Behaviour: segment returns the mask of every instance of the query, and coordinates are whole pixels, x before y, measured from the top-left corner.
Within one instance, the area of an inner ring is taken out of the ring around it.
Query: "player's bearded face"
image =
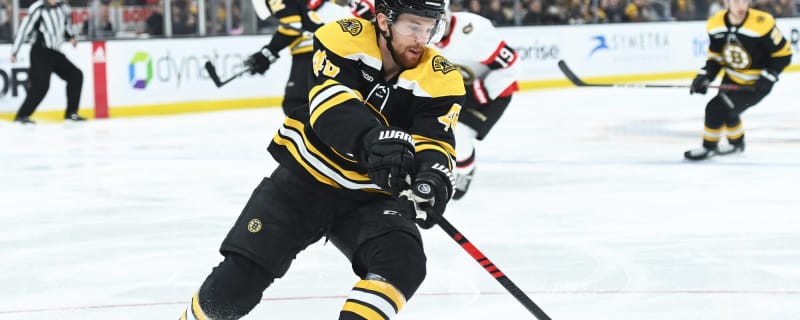
[[[431,39],[439,26],[439,21],[414,15],[406,14],[402,14],[398,16],[397,21],[392,24],[393,34],[392,45],[394,52],[399,64],[406,68],[412,68],[419,64],[425,49],[428,43]]]
[[[748,9],[750,5],[750,0],[729,0],[729,6],[730,12],[734,15],[736,19],[743,19],[745,16]]]

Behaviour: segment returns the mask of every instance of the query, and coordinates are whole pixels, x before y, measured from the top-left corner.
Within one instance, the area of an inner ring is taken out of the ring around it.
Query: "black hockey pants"
[[[30,117],[42,101],[49,90],[50,77],[53,72],[67,83],[67,107],[65,116],[78,112],[83,79],[83,74],[63,53],[38,45],[34,45],[31,49],[30,54],[29,83],[27,95],[15,118]]]

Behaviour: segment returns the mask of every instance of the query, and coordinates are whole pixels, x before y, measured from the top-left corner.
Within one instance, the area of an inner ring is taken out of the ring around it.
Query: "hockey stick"
[[[245,73],[250,71],[250,69],[246,68],[236,73],[229,78],[223,81],[221,81],[218,75],[214,66],[210,61],[206,61],[204,66],[209,76],[214,83],[218,88],[224,85],[237,78]]]
[[[575,74],[567,65],[565,61],[561,60],[558,63],[558,67],[573,84],[579,87],[604,87],[627,88],[688,88],[692,85],[664,84],[632,83],[586,83]],[[732,84],[722,84],[718,85],[710,85],[709,88],[716,88],[723,91],[747,91],[751,92],[755,91],[755,88],[751,86],[743,86]]]
[[[539,320],[551,320],[551,318],[537,305],[518,287],[491,261],[454,227],[444,217],[440,217],[439,226],[483,267],[488,272],[513,296],[529,311]]]

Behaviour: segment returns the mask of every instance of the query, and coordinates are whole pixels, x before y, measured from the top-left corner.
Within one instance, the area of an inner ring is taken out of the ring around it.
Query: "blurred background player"
[[[286,84],[282,104],[283,111],[286,115],[298,113],[298,115],[307,114],[308,85],[307,84],[311,66],[311,54],[313,47],[312,33],[320,27],[323,23],[314,10],[323,1],[310,2],[306,0],[254,0],[253,4],[260,18],[265,19],[272,15],[277,19],[278,23],[277,29],[268,43],[259,50],[248,57],[243,64],[250,69],[251,74],[264,74],[279,57],[278,53],[288,46],[292,61],[289,78]]]
[[[308,246],[326,237],[347,257],[354,272],[359,278],[339,313],[339,320],[390,319],[400,311],[426,277],[426,259],[418,226],[429,228],[437,223],[453,193],[455,179],[451,171],[455,155],[453,129],[463,102],[464,86],[455,66],[428,45],[443,29],[444,0],[379,0],[375,22],[353,18],[339,20],[320,27],[313,36],[313,55],[308,96],[310,115],[289,114],[268,148],[279,165],[256,189],[221,246],[220,251],[225,258],[205,280],[180,319],[238,319],[249,313],[260,301],[264,290],[287,272],[293,259]]]
[[[710,40],[708,51],[709,55],[705,65],[694,79],[690,89],[690,94],[696,93],[705,94],[710,83],[723,68],[725,73],[722,83],[754,86],[755,91],[721,91],[707,103],[705,113],[705,123],[702,147],[686,151],[683,156],[690,160],[702,160],[713,156],[744,152],[745,147],[744,130],[740,116],[744,111],[761,101],[771,90],[779,75],[790,62],[792,53],[790,45],[775,24],[775,19],[769,13],[749,8],[751,0],[728,0],[728,10],[720,11],[708,19],[707,28]],[[730,144],[718,145],[724,133]]]
[[[269,43],[257,52],[252,54],[245,62],[245,66],[249,68],[251,74],[264,74],[279,57],[278,52],[288,47],[292,60],[289,78],[285,88],[282,106],[285,115],[293,114],[298,117],[305,117],[309,114],[307,109],[309,76],[312,59],[313,32],[326,22],[354,16],[370,19],[374,18],[374,7],[367,0],[342,0],[335,2],[320,0],[281,0],[277,1],[259,0],[254,0],[254,6],[259,6],[259,18],[265,19],[272,15],[278,20],[277,32],[273,35]]]
[[[500,118],[509,104],[513,94],[519,90],[517,79],[518,69],[515,63],[518,57],[514,49],[501,38],[499,33],[488,19],[476,14],[467,12],[452,12],[448,9],[446,13],[447,26],[443,38],[435,44],[442,54],[457,66],[463,77],[466,90],[465,101],[456,129],[456,144],[457,164],[455,172],[457,181],[454,199],[461,199],[467,191],[475,172],[476,162],[475,143],[484,139]]]
[[[25,124],[34,124],[30,117],[45,97],[49,89],[51,73],[54,73],[66,82],[67,104],[65,115],[65,120],[72,121],[82,121],[86,119],[79,116],[78,112],[83,80],[83,73],[59,50],[65,39],[75,47],[77,43],[76,34],[72,26],[72,11],[69,5],[59,0],[38,0],[29,7],[28,14],[23,18],[12,46],[11,63],[17,63],[17,54],[23,42],[30,38],[35,39],[30,51],[30,65],[27,95],[16,115],[14,121]]]

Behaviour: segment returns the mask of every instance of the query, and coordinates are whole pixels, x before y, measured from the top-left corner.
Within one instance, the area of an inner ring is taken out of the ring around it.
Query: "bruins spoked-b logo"
[[[432,66],[434,71],[439,71],[445,74],[457,69],[455,65],[447,60],[446,58],[440,55],[436,55],[432,60]]]
[[[344,32],[347,32],[354,36],[358,35],[364,29],[361,23],[358,19],[346,18],[348,19],[343,19],[336,21],[340,26]]]
[[[740,45],[735,43],[730,43],[723,46],[722,51],[722,55],[725,63],[735,69],[748,69],[750,66],[752,61],[750,56],[748,52]]]
[[[247,228],[249,232],[254,233],[260,232],[263,226],[262,222],[258,219],[251,219],[248,223]]]

